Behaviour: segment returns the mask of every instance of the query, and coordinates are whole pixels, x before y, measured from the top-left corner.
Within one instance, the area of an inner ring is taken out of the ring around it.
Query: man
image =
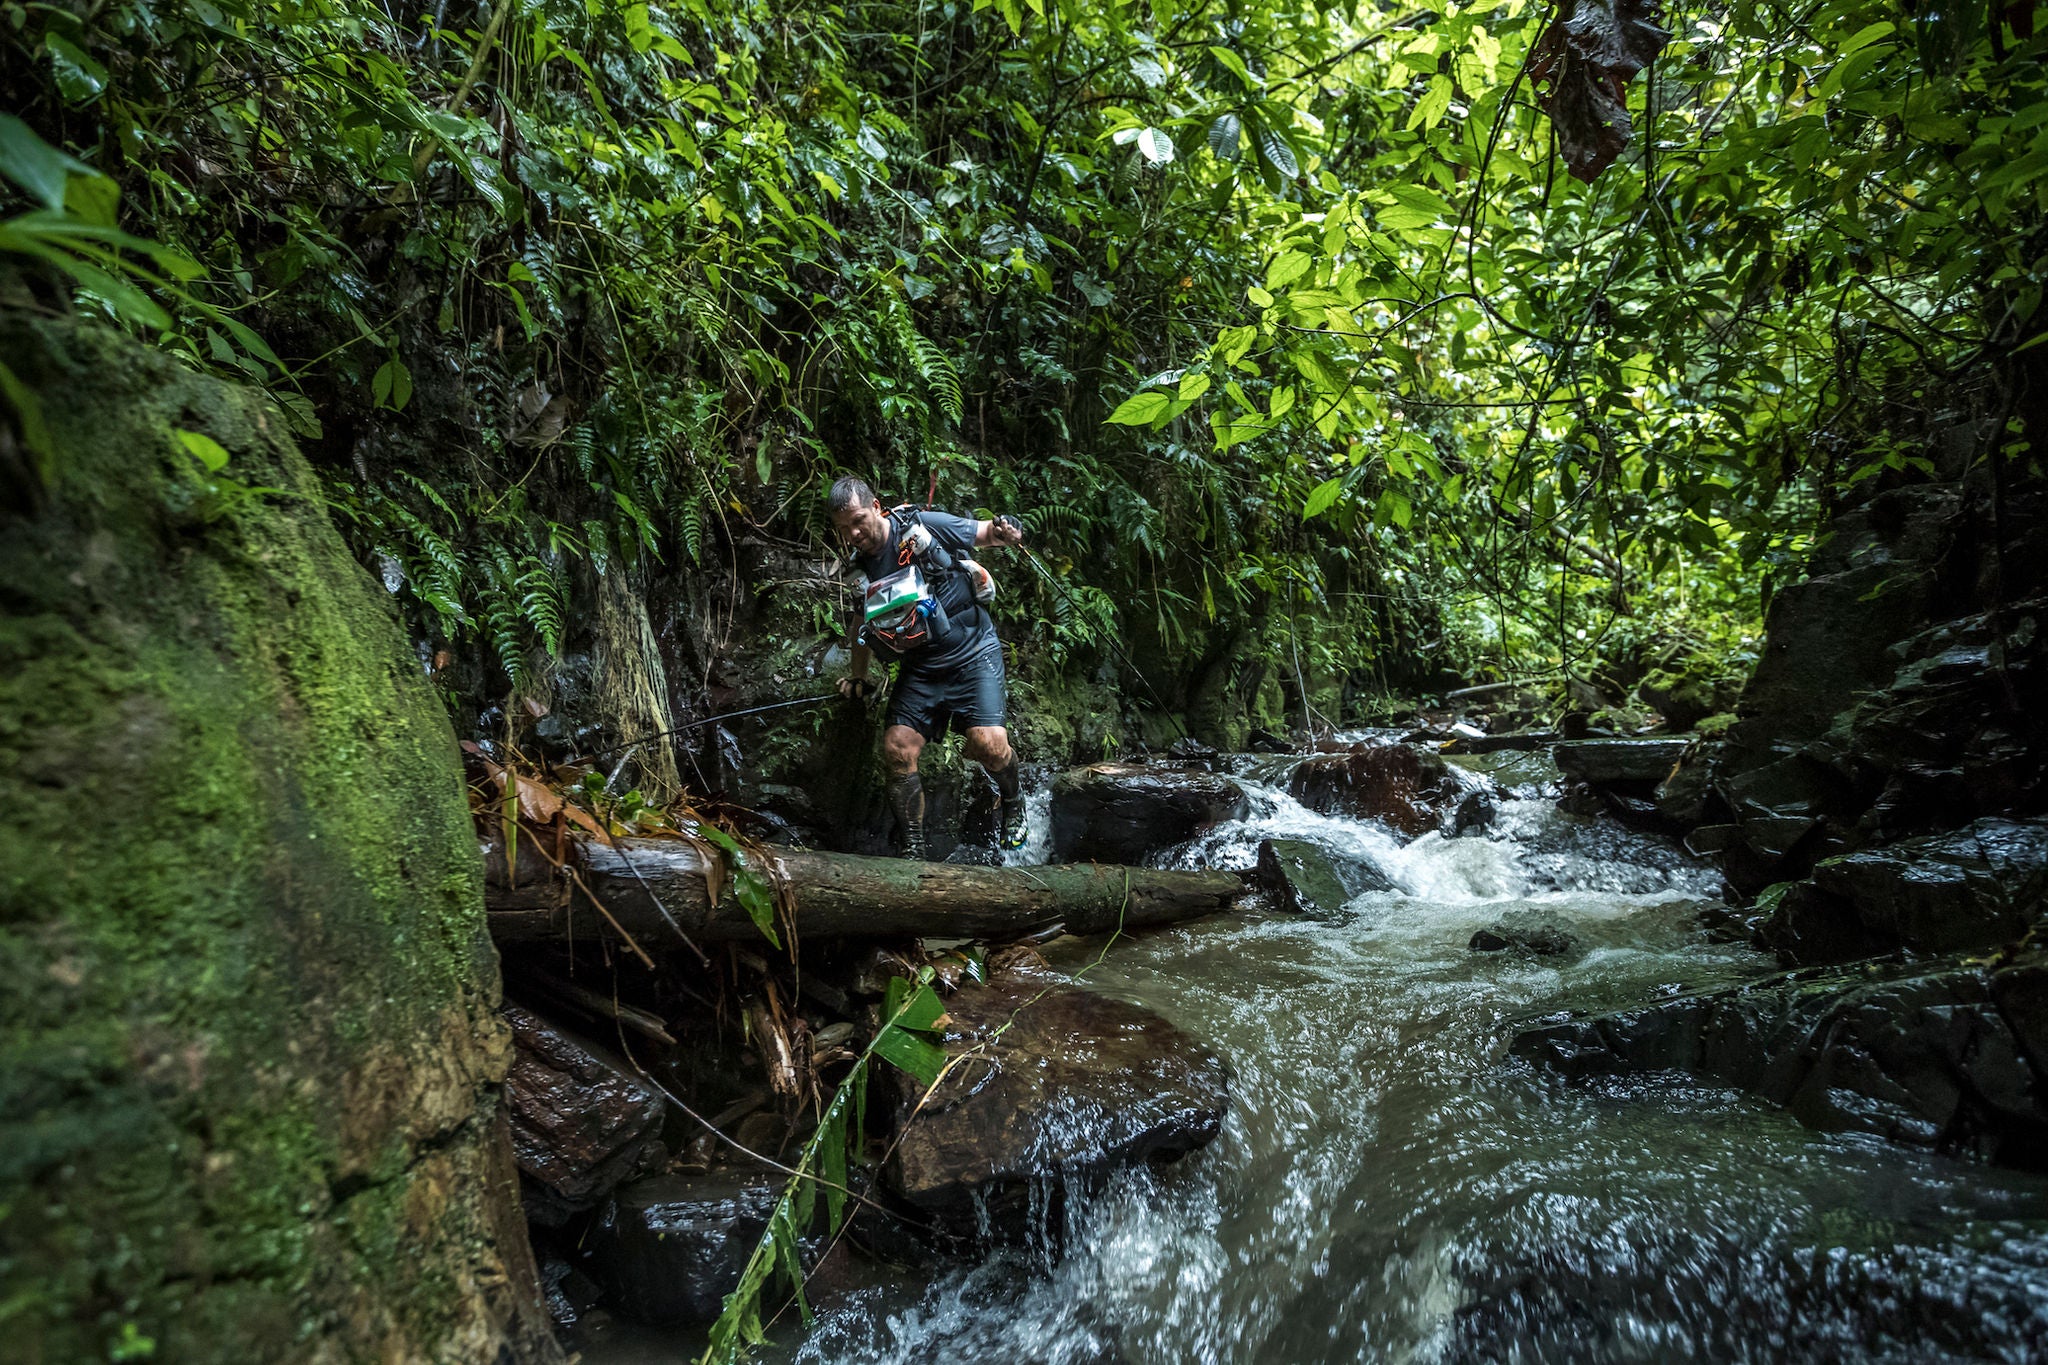
[[[871,488],[859,478],[843,477],[833,485],[828,506],[835,530],[863,575],[868,619],[854,631],[850,676],[839,681],[841,695],[865,697],[874,687],[867,674],[875,651],[901,660],[881,742],[890,802],[901,831],[903,857],[926,859],[925,801],[917,766],[923,746],[953,728],[963,735],[966,755],[987,770],[998,791],[1003,848],[1018,849],[1027,841],[1017,759],[1006,734],[1003,656],[985,601],[993,583],[968,558],[977,546],[1021,546],[1024,534],[1013,518],[982,522],[934,511],[885,512]]]

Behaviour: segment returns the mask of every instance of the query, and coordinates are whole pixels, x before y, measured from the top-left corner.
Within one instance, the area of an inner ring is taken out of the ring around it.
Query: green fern
[[[523,560],[517,580],[522,615],[551,656],[559,656],[568,613],[566,586],[558,564],[530,555]]]
[[[938,345],[918,331],[907,304],[898,302],[890,311],[898,340],[913,369],[923,378],[941,408],[956,425],[964,419],[964,397],[960,376],[952,361]]]

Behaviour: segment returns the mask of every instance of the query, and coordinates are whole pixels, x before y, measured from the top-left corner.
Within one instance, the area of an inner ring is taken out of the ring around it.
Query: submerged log
[[[983,868],[775,847],[750,856],[787,887],[799,938],[852,937],[1014,938],[1056,925],[1081,935],[1175,923],[1228,909],[1245,887],[1237,873],[1177,871],[1089,864]],[[705,855],[690,843],[669,839],[618,839],[614,844],[576,837],[570,841],[572,876],[548,872],[527,882],[528,861],[520,859],[521,886],[506,887],[502,854],[491,851],[486,901],[491,932],[500,943],[628,934],[650,953],[679,946],[678,931],[697,942],[757,939],[759,931],[732,893],[729,874],[707,868]],[[715,901],[710,897],[707,870],[726,885]]]

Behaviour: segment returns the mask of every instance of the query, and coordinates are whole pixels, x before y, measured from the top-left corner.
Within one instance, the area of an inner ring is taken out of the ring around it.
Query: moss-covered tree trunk
[[[34,394],[49,433],[48,483],[35,477],[18,404],[1,404],[0,591],[0,1274],[0,1354],[17,1361],[546,1361],[558,1358],[540,1311],[498,1099],[509,1054],[481,905],[481,871],[450,731],[380,592],[347,553],[277,411],[263,396],[205,379],[105,331],[0,313],[0,354]],[[230,456],[224,476],[209,476],[178,432],[204,436]]]

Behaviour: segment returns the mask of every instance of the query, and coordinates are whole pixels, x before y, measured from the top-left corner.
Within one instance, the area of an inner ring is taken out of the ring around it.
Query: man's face
[[[842,509],[833,514],[834,527],[841,541],[863,554],[871,554],[880,549],[884,543],[886,522],[877,501]]]

